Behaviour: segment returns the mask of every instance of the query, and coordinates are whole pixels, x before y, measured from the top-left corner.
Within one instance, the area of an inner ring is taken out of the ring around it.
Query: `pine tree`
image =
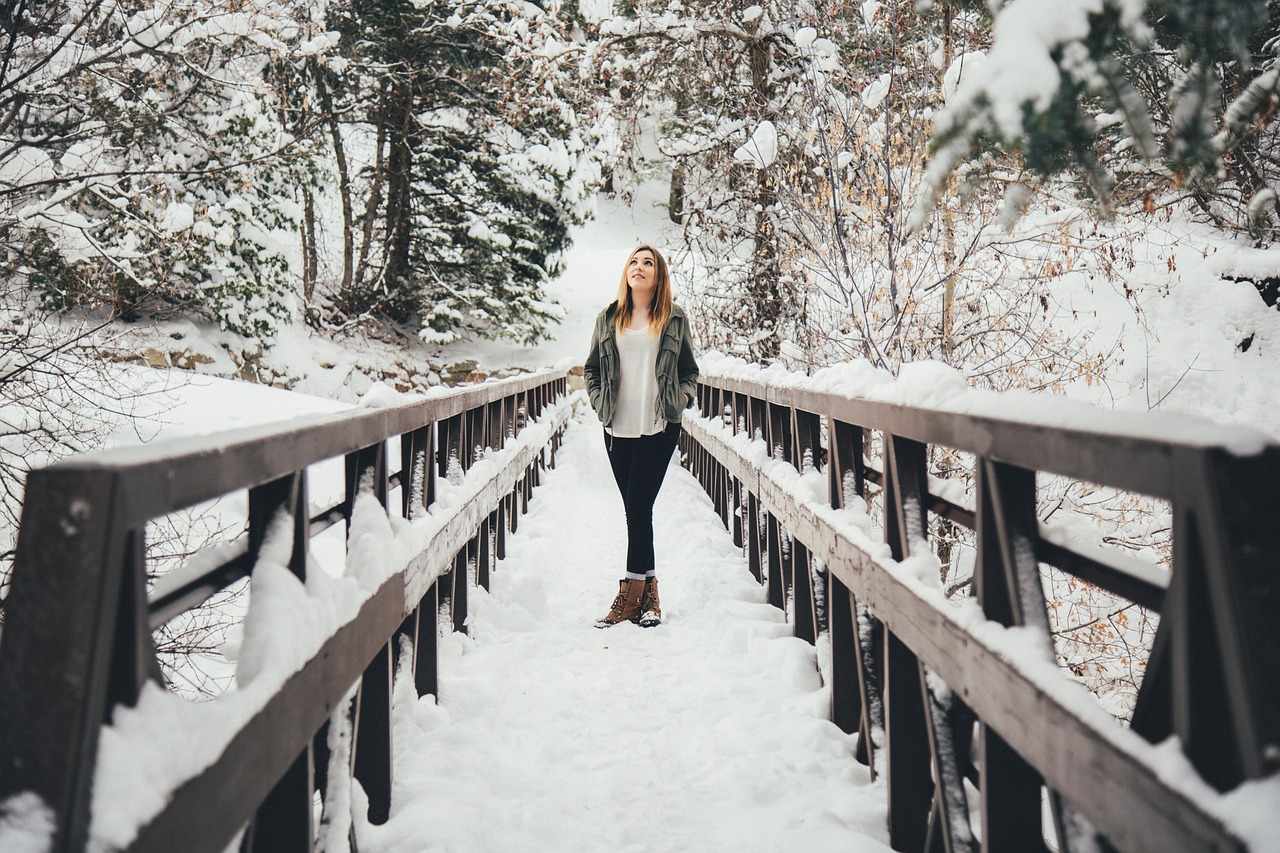
[[[559,271],[559,258],[568,246],[568,229],[588,216],[599,172],[592,133],[563,89],[566,74],[554,57],[566,49],[557,29],[565,22],[557,9],[509,5],[457,6],[443,2],[409,3],[402,0],[359,0],[334,11],[334,26],[344,33],[347,56],[357,69],[358,90],[344,95],[354,101],[361,92],[375,105],[361,118],[373,131],[376,159],[363,176],[366,189],[364,248],[340,300],[347,312],[374,311],[398,322],[416,324],[424,341],[444,343],[470,333],[533,342],[558,313],[543,297],[542,285]]]
[[[0,229],[21,273],[51,309],[104,306],[124,318],[165,310],[205,314],[232,331],[265,339],[294,312],[294,277],[284,243],[297,227],[292,189],[306,148],[280,125],[268,76],[269,65],[291,56],[302,41],[286,6],[247,8],[214,0],[153,6],[147,3],[98,1],[81,5],[13,5],[0,64],[0,171],[5,177]]]

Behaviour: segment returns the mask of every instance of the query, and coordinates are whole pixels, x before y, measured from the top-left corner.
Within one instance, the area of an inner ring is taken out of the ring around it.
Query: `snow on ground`
[[[765,597],[692,474],[673,465],[655,507],[655,547],[666,623],[650,630],[627,624],[600,631],[591,624],[609,608],[626,554],[622,505],[610,473],[598,422],[588,409],[571,422],[555,468],[547,474],[492,578],[491,592],[473,591],[468,636],[451,635],[441,645],[440,700],[398,692],[395,731],[396,761],[391,820],[382,827],[358,826],[359,848],[374,853],[596,850],[637,851],[745,851],[795,847],[809,851],[887,851],[885,791],[852,756],[855,740],[829,722],[829,694],[819,676],[813,647],[798,639]]]

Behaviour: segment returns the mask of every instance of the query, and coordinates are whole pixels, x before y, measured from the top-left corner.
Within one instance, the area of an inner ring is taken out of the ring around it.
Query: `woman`
[[[698,368],[692,352],[688,323],[683,311],[673,304],[668,267],[662,255],[651,246],[642,245],[632,251],[624,267],[617,298],[598,315],[583,373],[590,399],[603,425],[610,464],[624,503],[628,534],[626,573],[611,609],[595,626],[605,628],[628,620],[649,628],[660,624],[661,613],[654,562],[652,508],[680,434],[681,411],[695,399]]]

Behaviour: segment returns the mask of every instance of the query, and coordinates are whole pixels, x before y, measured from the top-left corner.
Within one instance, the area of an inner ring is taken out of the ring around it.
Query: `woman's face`
[[[657,267],[657,261],[652,252],[648,250],[640,250],[633,254],[628,262],[627,277],[628,282],[634,292],[646,294],[651,294],[656,285]]]

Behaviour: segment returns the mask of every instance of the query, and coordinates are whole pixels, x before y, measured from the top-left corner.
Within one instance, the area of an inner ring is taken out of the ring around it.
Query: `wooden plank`
[[[930,747],[920,686],[921,672],[917,655],[885,626],[886,660],[883,682],[885,725],[886,786],[888,790],[888,823],[891,847],[900,851],[924,850],[934,788],[930,773]]]
[[[748,380],[703,376],[699,380],[704,385],[750,395],[774,405],[796,407],[914,440],[981,455],[1010,464],[1170,499],[1176,492],[1180,468],[1203,450],[1219,446],[1222,428],[1206,420],[1196,424],[1203,439],[1189,437],[1177,442],[1168,440],[1168,426],[1155,415],[1145,418],[1128,413],[1112,413],[1080,406],[1081,415],[1087,414],[1089,429],[1073,427],[1062,422],[1038,423],[991,415],[974,414],[864,400],[836,394],[774,386]],[[1192,429],[1184,429],[1182,435],[1192,436]]]
[[[87,836],[93,763],[103,719],[124,574],[124,528],[115,523],[111,507],[118,483],[115,475],[108,472],[32,471],[28,479],[0,654],[0,777],[0,800],[23,791],[35,791],[60,818],[60,831],[53,844],[56,851],[83,850]]]
[[[756,495],[746,491],[747,523],[747,554],[749,571],[758,583],[763,583],[764,579],[762,567],[762,532],[760,522],[759,504]]]
[[[831,687],[831,720],[845,733],[852,734],[860,730],[863,713],[863,704],[859,688],[859,672],[860,661],[857,655],[856,625],[851,597],[847,589],[839,579],[830,576],[827,586],[829,631],[832,652],[831,657],[832,682]]]
[[[381,825],[389,819],[394,759],[393,752],[392,721],[393,660],[392,650],[395,637],[389,642],[385,642],[362,674],[359,693],[357,722],[353,746],[353,764],[355,777],[360,783],[368,798],[367,818],[373,825]]]
[[[388,579],[361,607],[356,617],[336,631],[326,644],[270,698],[264,708],[233,736],[224,751],[214,763],[179,787],[166,807],[143,828],[129,849],[135,853],[206,853],[222,853],[262,801],[310,742],[312,737],[405,618],[403,576],[396,575]]]
[[[238,488],[254,489],[254,539],[264,530],[271,505],[284,503],[282,488],[255,489],[263,484],[289,481],[295,509],[306,506],[304,479],[297,474],[311,463],[381,444],[386,437],[425,427],[429,452],[435,418],[548,380],[543,373],[393,409],[291,420],[285,428],[278,424],[79,457],[30,475],[13,587],[0,659],[0,796],[33,790],[52,806],[59,824],[56,850],[81,850],[87,841],[89,793],[101,722],[109,707],[108,688],[116,636],[150,639],[143,610],[128,616],[130,631],[118,632],[126,533],[149,519]],[[258,786],[192,781],[201,794],[188,803],[191,812],[204,812],[231,791],[235,803],[249,802],[243,791],[257,791],[258,803],[299,755],[309,735],[290,746],[272,749],[278,759]],[[130,670],[152,671],[144,654],[120,660]],[[170,828],[194,831],[191,816],[180,809]],[[238,808],[239,818],[228,831],[233,834],[252,815],[252,807]],[[394,579],[403,611],[406,572]],[[493,503],[494,489],[485,489],[474,503]],[[295,534],[309,527],[303,511],[295,524]],[[521,453],[514,467],[525,466],[535,450]],[[292,564],[301,569],[299,535]],[[247,556],[233,567],[238,577],[248,562]],[[179,596],[185,601],[200,590],[182,589]],[[568,413],[563,408],[554,429],[562,428]],[[56,536],[46,536],[45,525],[55,525]],[[428,468],[427,501],[433,496]],[[281,730],[296,728],[293,718]],[[522,476],[518,469],[507,480]]]
[[[489,401],[555,378],[564,372],[547,371],[480,385],[396,407],[295,418],[286,422],[245,428],[208,436],[189,437],[77,456],[57,463],[49,470],[70,471],[129,471],[129,477],[121,482],[117,514],[121,526],[135,526],[160,515],[219,497],[236,489],[256,486],[333,457],[340,456],[460,413]]]
[[[506,498],[509,492],[525,475],[527,468],[541,448],[523,446],[504,469],[460,507],[447,523],[433,535],[424,549],[403,571],[387,581],[379,591],[377,598],[387,596],[387,589],[399,590],[399,604],[391,609],[399,613],[399,625],[403,622],[404,613],[412,612],[420,602],[431,611],[422,613],[419,633],[419,657],[416,668],[416,680],[421,688],[429,688],[433,693],[435,689],[435,622],[436,603],[434,594],[425,594],[433,591],[435,577],[445,565],[452,565],[452,557],[438,558],[453,552],[444,549],[456,542],[465,544],[481,518],[486,516]],[[151,824],[156,827],[157,838],[180,838],[180,835],[170,836],[165,834],[165,820],[179,827],[191,826],[193,818],[189,815],[175,818],[165,816],[176,809],[180,813],[183,808],[200,809],[201,798],[211,798],[209,790],[201,794],[194,795],[188,800],[178,799],[184,790],[204,784],[205,788],[213,788],[217,785],[210,781],[200,782],[205,777],[218,777],[213,767],[180,789],[170,806]],[[372,599],[361,611],[360,615],[343,629],[326,645],[325,649],[337,649],[333,656],[340,656],[349,643],[358,641],[368,643],[371,635],[356,632],[355,623],[366,618],[365,613],[372,605]],[[232,755],[240,739],[247,738],[252,742],[253,736],[264,736],[269,739],[276,738],[274,734],[252,735],[242,731],[215,767],[230,767],[237,766]],[[326,699],[329,708],[338,702],[347,688],[359,677],[364,666],[356,666],[352,660],[346,670],[351,677],[333,699]],[[316,666],[324,666],[324,662],[312,661],[307,668],[293,678],[260,716],[266,715],[275,704],[280,702],[280,697],[295,688],[291,684]],[[243,787],[238,776],[247,771],[236,770],[228,786],[228,791]],[[562,412],[562,418],[552,424],[553,431],[562,428],[567,419],[567,412]],[[381,625],[389,625],[391,621],[388,610],[378,619]],[[383,636],[384,641],[397,626],[392,626]],[[370,650],[368,660],[379,650],[375,647]],[[269,775],[271,771],[259,769],[256,773]],[[320,725],[328,718],[328,710],[325,710]],[[422,593],[410,589],[411,585],[416,588],[422,586]],[[162,843],[154,849],[166,849]],[[197,849],[188,845],[179,849]],[[212,844],[210,850],[222,850]],[[327,651],[316,658],[324,658]],[[365,653],[357,653],[356,660]],[[200,830],[202,835],[211,830]],[[273,754],[281,749],[273,749]],[[220,799],[213,794],[212,799]],[[315,681],[324,681],[318,677]],[[285,708],[285,712],[294,711]],[[275,731],[274,727],[270,727],[270,731]],[[268,786],[261,795],[265,795]]]
[[[793,622],[795,635],[811,644],[816,644],[818,633],[818,622],[817,603],[815,599],[812,571],[808,549],[796,539],[791,544],[792,555],[793,593]]]
[[[454,556],[463,548],[485,518],[518,487],[523,485],[529,469],[542,449],[531,445],[525,445],[516,450],[506,466],[492,478],[464,504],[453,509],[453,513],[440,529],[436,531],[423,551],[409,563],[405,573],[405,585],[408,609],[412,609],[440,575],[452,569]],[[568,409],[561,408],[556,419],[549,422],[551,433],[558,433],[568,421]],[[507,513],[514,532],[518,514],[513,510]]]
[[[701,424],[686,422],[686,430],[744,480],[754,480],[760,501],[823,560],[831,572],[863,602],[983,720],[1039,772],[1047,784],[1065,796],[1121,850],[1163,853],[1173,850],[1244,851],[1246,847],[1191,795],[1161,783],[1155,768],[1165,762],[1140,736],[1121,730],[1102,709],[1085,719],[1073,712],[1083,701],[1094,703],[1092,696],[1054,671],[1027,673],[1001,645],[1006,635],[994,622],[973,634],[974,615],[947,603],[938,591],[902,574],[894,564],[882,563],[868,553],[875,543],[855,543],[837,529],[830,509],[812,504],[796,505],[786,487],[758,470],[752,477],[750,462]]]
[[[784,569],[781,545],[781,529],[778,518],[772,514],[766,516],[765,532],[767,565],[767,601],[771,605],[785,611],[785,591],[783,585],[783,575]]]
[[[310,742],[260,805],[241,845],[241,850],[250,850],[254,853],[311,853],[315,836],[313,807],[314,751]]]
[[[418,696],[431,695],[438,695],[438,649],[439,645],[438,626],[439,605],[437,585],[433,584],[418,605],[414,646],[414,679]]]

